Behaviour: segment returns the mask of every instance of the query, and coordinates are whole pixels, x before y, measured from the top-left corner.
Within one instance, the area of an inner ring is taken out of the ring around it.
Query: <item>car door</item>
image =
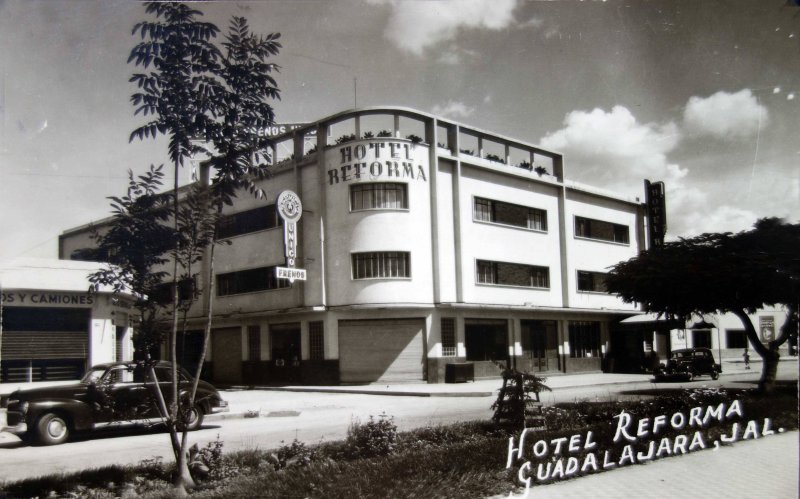
[[[95,402],[95,422],[106,423],[134,421],[148,417],[141,403],[142,394],[145,390],[142,382],[136,379],[133,365],[121,365],[110,368],[99,381],[92,386],[93,398]]]

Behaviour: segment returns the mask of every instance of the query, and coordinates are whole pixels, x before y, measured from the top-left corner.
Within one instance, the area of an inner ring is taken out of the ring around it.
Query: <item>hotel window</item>
[[[605,281],[605,273],[586,271],[579,271],[577,273],[577,287],[578,291],[589,292],[606,292]]]
[[[474,220],[518,227],[541,231],[547,231],[547,218],[545,210],[533,208],[476,197],[474,200]]]
[[[600,323],[591,321],[570,321],[568,327],[569,333],[570,358],[596,358],[600,357]]]
[[[291,287],[287,279],[277,279],[275,275],[275,266],[270,266],[222,274],[217,275],[217,296],[222,296],[276,289],[287,288]]]
[[[748,342],[745,331],[744,329],[727,329],[726,332],[726,348],[731,349],[738,349],[740,348],[744,349],[748,348]]]
[[[247,326],[248,352],[248,359],[251,361],[257,361],[261,360],[261,345],[260,326],[256,325]]]
[[[151,295],[156,303],[163,305],[172,303],[173,297],[174,283],[170,282],[165,282],[156,286]],[[186,302],[192,300],[197,292],[197,285],[194,277],[181,279],[178,283],[178,296],[179,302]]]
[[[366,253],[356,253],[352,254],[352,279],[391,278],[410,278],[410,267],[409,263],[410,255],[408,252],[370,252]]]
[[[361,184],[355,184],[350,186],[350,195],[351,211],[355,211],[375,209],[408,209],[407,184],[401,183],[365,183]]]
[[[232,214],[222,216],[217,223],[217,237],[221,239],[268,229],[282,225],[282,220],[278,213],[274,204]]]
[[[575,216],[575,236],[624,244],[629,244],[629,226]]]
[[[442,356],[445,357],[453,357],[457,355],[455,331],[455,318],[441,318],[441,334]]]
[[[491,284],[539,288],[549,288],[549,269],[544,267],[510,263],[477,260],[477,274],[476,279],[479,284]]]
[[[309,349],[310,347],[309,356],[310,360],[324,360],[324,336],[323,321],[315,321],[313,322],[309,322]]]

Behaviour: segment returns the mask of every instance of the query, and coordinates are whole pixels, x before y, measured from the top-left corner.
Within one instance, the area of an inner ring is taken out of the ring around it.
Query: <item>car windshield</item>
[[[93,383],[98,381],[103,375],[106,372],[107,368],[98,366],[92,368],[82,377],[81,382],[86,383]]]

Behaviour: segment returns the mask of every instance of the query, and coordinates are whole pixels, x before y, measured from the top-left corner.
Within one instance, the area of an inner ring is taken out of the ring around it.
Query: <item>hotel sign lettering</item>
[[[649,248],[663,247],[665,235],[667,229],[665,195],[665,187],[663,182],[651,182],[645,179],[645,186],[646,204],[648,225]]]
[[[280,279],[288,279],[291,283],[295,280],[306,280],[306,270],[304,269],[289,268],[283,267],[276,267],[276,277]]]
[[[411,152],[414,145],[410,143],[379,141],[345,146],[339,148],[340,156],[340,167],[327,170],[329,185],[355,180],[368,179],[373,180],[379,178],[388,180],[405,179],[427,181],[427,174],[422,165],[414,163]]]

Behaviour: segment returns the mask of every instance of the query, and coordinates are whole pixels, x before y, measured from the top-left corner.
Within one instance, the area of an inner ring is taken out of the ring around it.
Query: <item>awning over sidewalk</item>
[[[652,313],[643,313],[645,314],[636,315],[626,318],[620,321],[620,325],[632,327],[651,327],[655,329],[698,329],[717,328],[716,321],[714,318],[706,316],[694,316],[685,322],[662,314]]]

